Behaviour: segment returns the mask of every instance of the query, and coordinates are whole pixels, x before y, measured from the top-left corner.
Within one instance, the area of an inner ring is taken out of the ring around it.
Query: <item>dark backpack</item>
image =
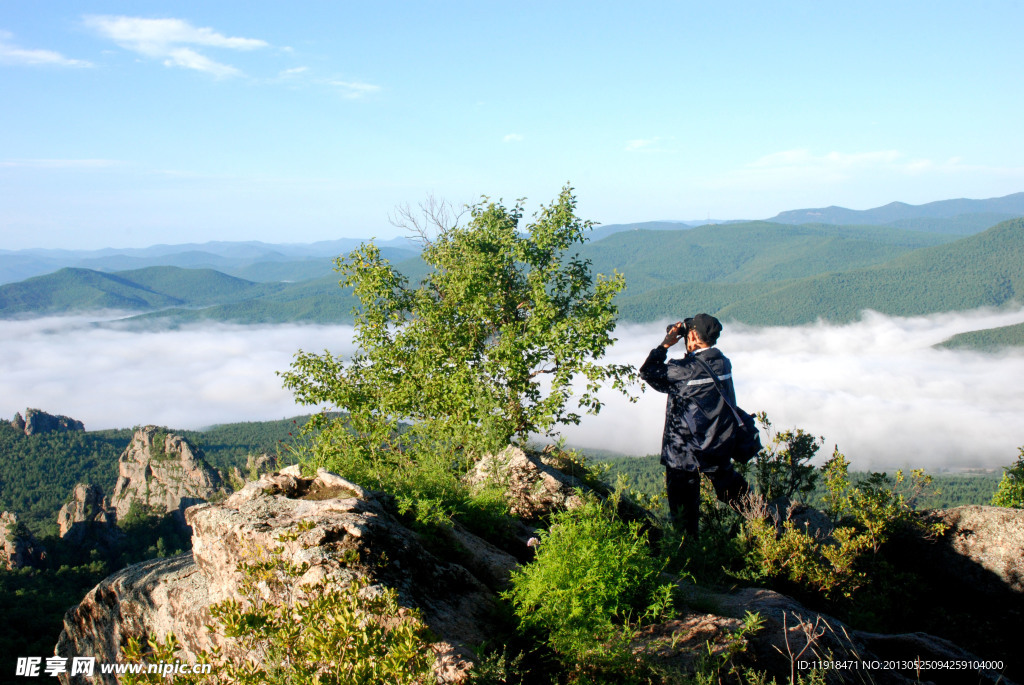
[[[707,363],[694,355],[695,360],[707,371],[725,402],[732,411],[736,424],[735,431],[728,446],[733,460],[739,463],[746,464],[762,450],[760,435],[756,422],[755,417],[737,407],[729,400],[728,395],[724,392],[719,379]]]

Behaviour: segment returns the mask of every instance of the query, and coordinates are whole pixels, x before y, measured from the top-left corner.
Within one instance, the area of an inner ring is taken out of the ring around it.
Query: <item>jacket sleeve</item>
[[[667,366],[665,362],[667,357],[667,348],[661,345],[659,345],[651,350],[647,358],[639,370],[640,377],[654,389],[659,392],[665,393],[669,392],[671,385],[668,381],[667,374]]]
[[[689,359],[685,357],[677,362],[670,364],[666,363],[668,349],[660,345],[651,351],[644,363],[639,370],[640,377],[658,392],[668,393],[675,389],[678,394],[685,395],[691,394],[687,385],[689,381],[699,376],[699,371],[694,363],[688,363]]]

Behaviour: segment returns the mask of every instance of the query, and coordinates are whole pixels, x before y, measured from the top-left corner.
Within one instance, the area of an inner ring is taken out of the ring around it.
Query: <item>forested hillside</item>
[[[966,332],[954,336],[940,345],[949,349],[968,349],[988,351],[992,351],[1002,348],[1024,346],[1024,323],[990,329]]]
[[[639,294],[626,292],[618,303],[624,318],[643,321],[665,317],[667,313],[706,310],[720,317],[753,324],[792,325],[810,322],[820,318],[833,321],[851,321],[867,308],[887,314],[905,316],[1003,305],[1024,293],[1024,220],[1016,219],[998,225],[982,233],[949,243],[911,251],[874,266],[826,273],[805,278],[735,284],[716,282],[693,282],[670,285]]]
[[[281,284],[260,284],[240,279],[209,269],[186,269],[164,266],[112,273],[75,268],[66,268],[49,275],[36,277],[17,283],[0,286],[0,313],[5,316],[29,314],[61,314],[77,311],[116,310],[132,311],[159,309],[178,306],[203,307],[230,301],[248,300],[281,289]]]

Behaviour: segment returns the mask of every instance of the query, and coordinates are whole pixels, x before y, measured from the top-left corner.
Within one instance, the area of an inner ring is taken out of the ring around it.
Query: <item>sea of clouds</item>
[[[1024,388],[1024,349],[991,354],[935,349],[931,346],[959,332],[1024,322],[1024,309],[899,318],[866,313],[860,321],[846,325],[820,323],[799,327],[750,327],[727,323],[718,345],[732,360],[739,405],[749,411],[766,411],[777,429],[799,427],[824,438],[823,457],[837,444],[859,470],[925,466],[932,469],[994,468],[1012,463],[1024,441]],[[278,419],[312,411],[296,404],[276,373],[288,369],[296,351],[351,353],[351,326],[282,325],[274,326],[195,325],[172,330],[137,330],[100,324],[95,316],[4,321],[0,328],[0,416],[11,417],[28,406],[74,417],[90,430],[151,424],[180,428],[199,428],[225,422]],[[562,431],[570,444],[637,454],[658,453],[664,414],[664,396],[636,386],[636,404],[609,390],[602,392],[604,411]],[[615,333],[619,340],[605,360],[639,366],[663,336],[666,321],[652,324],[620,326]]]

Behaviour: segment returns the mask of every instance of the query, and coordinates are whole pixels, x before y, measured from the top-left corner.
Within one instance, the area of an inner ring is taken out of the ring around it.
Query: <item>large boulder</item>
[[[190,506],[207,501],[223,491],[220,476],[205,460],[201,451],[193,446],[184,438],[154,426],[136,429],[131,442],[119,458],[119,475],[111,499],[118,521],[123,521],[132,509],[149,514],[172,514],[184,525],[184,512]]]
[[[929,518],[930,522],[940,522],[946,526],[946,531],[932,547],[932,555],[938,563],[937,567],[979,589],[995,594],[1008,590],[1019,595],[1024,595],[1024,510],[988,506],[972,505],[931,512]]]
[[[610,497],[612,491],[571,454],[550,446],[538,452],[510,445],[500,452],[483,456],[463,479],[474,490],[495,487],[502,491],[511,514],[519,519],[512,535],[524,544],[537,534],[537,526],[549,520],[551,515],[560,511],[572,510],[582,505],[585,497],[590,496],[607,501],[614,501],[617,513],[623,520],[640,523],[652,542],[657,540],[661,532],[656,518],[646,509],[638,505],[628,497]],[[518,550],[505,549],[523,558]]]
[[[0,569],[9,570],[15,570],[30,566],[39,566],[45,557],[45,550],[25,527],[18,522],[17,515],[11,512],[1,512],[0,517]]]
[[[510,510],[513,515],[529,520],[539,520],[558,510],[573,509],[582,504],[581,493],[590,490],[580,478],[568,471],[563,458],[551,451],[539,453],[529,453],[518,447],[510,446],[501,452],[481,458],[465,479],[472,487],[496,486],[505,492]]]
[[[458,530],[459,544],[440,557],[435,540],[430,546],[389,512],[388,496],[374,494],[324,471],[311,480],[290,472],[265,475],[220,503],[198,505],[187,510],[187,520],[193,531],[193,553],[132,566],[104,580],[67,614],[56,654],[63,657],[95,656],[99,662],[114,661],[129,637],[145,639],[174,633],[182,645],[181,657],[193,661],[199,652],[218,647],[233,655],[234,643],[205,628],[211,622],[210,604],[240,596],[241,564],[254,562],[271,549],[280,548],[282,562],[309,565],[293,586],[319,582],[346,584],[358,579],[397,590],[402,606],[418,609],[434,635],[435,670],[441,683],[463,680],[474,658],[469,646],[484,642],[493,632],[497,606],[496,590],[516,565],[515,559],[466,531]],[[269,596],[270,601],[281,602],[283,597]]]

